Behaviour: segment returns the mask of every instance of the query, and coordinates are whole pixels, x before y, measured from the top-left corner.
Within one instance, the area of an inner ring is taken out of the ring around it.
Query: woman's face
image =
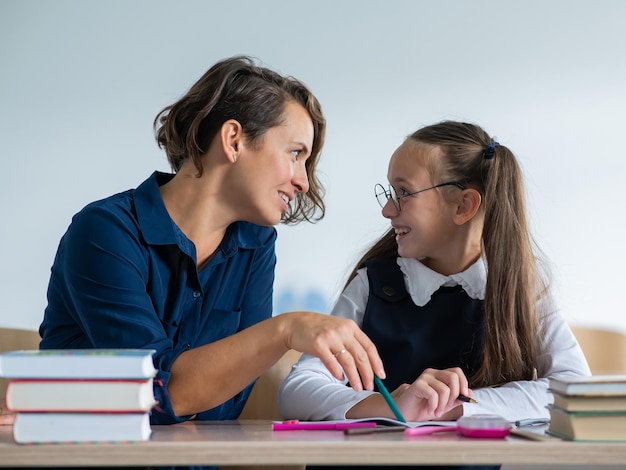
[[[245,151],[242,151],[236,164],[242,166],[243,180],[239,186],[240,209],[244,214],[243,219],[260,225],[275,225],[279,223],[289,204],[298,192],[307,193],[309,186],[305,163],[310,154],[313,143],[314,133],[313,123],[306,109],[296,102],[288,102],[285,107],[283,123],[268,130],[254,146],[245,146]]]
[[[427,169],[419,163],[425,159],[416,157],[418,152],[438,152],[437,148],[417,143],[408,139],[393,153],[388,170],[388,180],[400,199],[400,211],[395,207],[391,200],[387,202],[382,211],[383,216],[389,219],[396,234],[399,256],[420,259],[428,265],[436,265],[448,256],[454,240],[455,226],[452,220],[453,205],[447,203],[439,189],[432,189],[413,195],[407,195],[439,184],[442,181],[433,181]]]

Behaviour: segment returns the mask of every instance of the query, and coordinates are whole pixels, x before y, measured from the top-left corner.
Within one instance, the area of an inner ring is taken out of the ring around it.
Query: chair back
[[[571,328],[581,347],[586,357],[593,375],[614,374],[626,374],[626,334],[616,330],[578,326],[572,326]]]
[[[277,396],[279,386],[290,371],[292,366],[301,356],[300,352],[294,350],[290,350],[273,366],[259,377],[253,388],[239,419],[255,419],[278,420],[282,420],[278,407]]]
[[[38,349],[39,347],[40,337],[38,331],[24,329],[0,327],[0,352],[7,352],[17,350],[23,350]],[[0,398],[4,399],[8,379],[0,377]]]

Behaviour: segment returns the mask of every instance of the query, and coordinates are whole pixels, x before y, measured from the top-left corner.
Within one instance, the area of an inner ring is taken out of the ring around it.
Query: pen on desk
[[[475,399],[468,397],[464,395],[460,394],[457,398],[457,400],[467,403],[478,403]]]
[[[548,424],[551,422],[548,418],[530,418],[528,419],[524,419],[516,421],[515,422],[515,426],[518,427],[530,426]]]
[[[379,377],[375,376],[374,375],[374,379],[376,386],[383,397],[392,411],[397,420],[402,421],[400,422],[406,423],[406,421],[390,394]]]
[[[357,435],[377,433],[396,432],[402,432],[407,428],[403,425],[399,426],[380,426],[365,428],[348,428],[343,430],[344,434],[349,435]]]

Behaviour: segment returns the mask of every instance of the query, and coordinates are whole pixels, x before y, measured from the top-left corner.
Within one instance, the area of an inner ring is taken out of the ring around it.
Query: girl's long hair
[[[416,142],[438,147],[442,152],[429,152],[421,163],[429,170],[434,181],[461,181],[480,192],[484,207],[484,224],[482,236],[483,255],[487,266],[487,282],[484,303],[484,339],[480,367],[470,379],[470,387],[483,387],[518,380],[532,380],[535,375],[540,334],[539,301],[549,302],[547,271],[543,276],[539,271],[538,251],[532,239],[527,218],[524,187],[521,169],[514,155],[508,148],[493,141],[483,129],[476,125],[452,121],[444,122],[422,128],[408,137]],[[391,228],[361,258],[349,277],[349,283],[366,260],[394,258],[399,254],[394,232]]]

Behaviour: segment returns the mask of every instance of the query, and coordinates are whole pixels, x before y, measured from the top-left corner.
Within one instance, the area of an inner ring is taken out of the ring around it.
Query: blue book
[[[0,377],[12,378],[49,379],[145,379],[154,377],[156,373],[152,357],[155,350],[131,349],[65,349],[63,350],[28,350],[14,351],[0,354]]]

